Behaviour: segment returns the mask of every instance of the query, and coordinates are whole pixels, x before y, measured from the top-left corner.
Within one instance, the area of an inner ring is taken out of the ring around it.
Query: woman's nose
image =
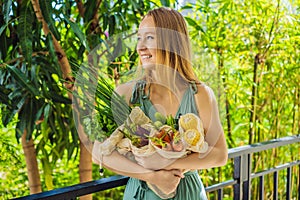
[[[143,50],[147,49],[147,46],[143,40],[144,39],[140,39],[137,44],[137,50]]]

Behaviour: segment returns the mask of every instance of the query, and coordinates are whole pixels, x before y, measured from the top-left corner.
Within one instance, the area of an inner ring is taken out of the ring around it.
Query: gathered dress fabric
[[[171,200],[207,200],[205,189],[199,175],[197,170],[189,171],[184,174],[185,178],[182,178],[177,188],[175,197],[168,199]],[[130,178],[127,183],[123,198],[123,200],[159,200],[162,199],[158,196],[148,187],[146,182],[134,178]],[[149,98],[149,94],[145,94],[146,82],[147,81],[141,80],[136,83],[132,93],[131,102],[133,104],[138,104],[148,117],[152,120],[154,120],[154,115],[155,111],[153,112],[154,108]],[[188,113],[193,113],[198,115],[198,113],[195,101],[194,94],[197,93],[197,88],[195,83],[190,83],[188,87],[185,92],[180,104],[179,108],[174,119],[178,119],[182,115]]]

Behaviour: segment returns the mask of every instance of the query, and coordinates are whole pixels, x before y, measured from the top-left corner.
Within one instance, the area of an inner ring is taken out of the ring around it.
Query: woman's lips
[[[148,59],[152,57],[151,55],[141,55],[141,58],[144,59]]]

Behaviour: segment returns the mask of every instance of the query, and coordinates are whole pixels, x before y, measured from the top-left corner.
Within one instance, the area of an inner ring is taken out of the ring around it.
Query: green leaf
[[[161,0],[161,2],[162,6],[169,7],[170,5],[170,1],[168,0]]]
[[[50,97],[53,102],[62,103],[69,104],[73,103],[72,102],[70,99],[63,96],[59,95],[55,92],[50,92]]]
[[[102,24],[103,30],[106,30],[107,29],[109,17],[108,16],[105,12],[103,15],[103,26]]]
[[[11,74],[16,80],[19,85],[24,88],[28,91],[34,96],[38,96],[39,94],[38,89],[34,87],[30,80],[27,78],[25,74],[21,72],[21,70],[13,66],[7,66],[7,68],[10,72]]]
[[[33,83],[35,87],[40,87],[37,85],[39,85],[38,81],[39,77],[38,78],[40,66],[38,65],[32,65],[30,71],[30,79],[32,83]]]
[[[109,35],[113,35],[115,31],[115,26],[116,22],[114,14],[113,16],[112,14],[109,18],[108,22],[109,28]]]
[[[53,46],[53,42],[51,34],[49,33],[46,37],[46,44],[49,50],[49,52],[51,56],[51,58],[54,60],[52,60],[56,65],[57,67],[58,65],[58,61],[54,45]]]
[[[54,36],[58,41],[61,39],[60,33],[59,32],[55,25],[55,21],[52,17],[53,13],[52,1],[50,0],[39,0],[40,7],[44,18],[47,23],[50,30]]]
[[[8,94],[7,96],[6,92],[2,92],[6,89],[4,87],[0,85],[0,103],[7,105],[9,103]]]
[[[72,157],[74,150],[76,150],[76,147],[79,145],[71,143],[68,148],[67,151],[67,157],[69,161]]]
[[[46,104],[46,106],[44,108],[44,117],[45,121],[48,121],[49,115],[51,109],[51,105],[50,104]]]
[[[98,1],[94,0],[89,0],[91,1],[86,1],[85,5],[84,20],[85,22],[89,22],[92,18],[94,13],[94,9],[96,6],[96,2]]]
[[[30,139],[34,130],[35,124],[35,120],[34,122],[35,115],[34,113],[36,112],[35,107],[33,101],[33,99],[29,99],[29,103],[24,105],[25,109],[25,116],[21,116],[26,118],[26,129],[27,133],[26,138],[27,140],[31,140]]]
[[[22,49],[22,54],[24,55],[25,59],[30,67],[32,60],[32,43],[33,39],[32,30],[32,26],[34,19],[33,10],[30,3],[29,5],[24,2],[21,7],[19,23],[18,28],[18,36],[20,40],[20,44]]]
[[[183,10],[188,9],[190,9],[195,8],[190,4],[188,4],[180,8]]]
[[[2,116],[3,121],[4,125],[6,125],[11,122],[11,121],[16,114],[21,108],[24,104],[26,99],[26,97],[22,96],[24,97],[18,98],[16,98],[12,100],[13,102],[13,104],[7,113],[5,113],[5,116]]]
[[[201,26],[199,26],[195,20],[189,17],[185,17],[185,19],[188,23],[189,25],[193,27],[197,30],[202,32],[205,33]]]
[[[13,0],[4,0],[3,3],[3,8],[4,18],[5,24],[7,24],[9,20],[9,16],[11,11],[12,1]]]
[[[84,34],[79,27],[78,24],[75,23],[71,21],[67,18],[68,17],[64,15],[64,20],[69,24],[71,28],[74,32],[74,33],[78,38],[80,40],[81,44],[83,44],[85,48],[89,51],[89,48],[87,44],[86,38]]]
[[[140,7],[138,3],[134,0],[130,0],[130,2],[132,5],[134,10],[138,10]]]
[[[18,117],[19,121],[17,122],[16,129],[16,137],[18,141],[22,136],[24,132],[25,128],[26,130],[27,119],[27,115],[26,111],[23,106],[23,109],[19,112]],[[28,133],[27,136],[29,135]],[[26,109],[26,106],[25,107]],[[31,137],[31,134],[30,135]]]
[[[44,111],[44,106],[43,106],[39,108],[38,109],[35,116],[35,121],[37,121],[41,119],[42,117],[42,115]]]
[[[49,161],[48,156],[46,157],[44,157],[41,159],[44,173],[45,181],[46,186],[48,190],[52,190],[54,188],[53,184],[52,171],[51,165]],[[47,155],[48,154],[45,149],[43,149],[44,151],[43,155]]]

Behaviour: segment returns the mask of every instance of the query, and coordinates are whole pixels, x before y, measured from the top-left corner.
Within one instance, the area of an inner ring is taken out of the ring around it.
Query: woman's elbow
[[[218,167],[220,167],[226,165],[228,160],[228,152],[227,148],[225,149],[221,149],[219,153],[218,160],[217,158],[217,163]]]

